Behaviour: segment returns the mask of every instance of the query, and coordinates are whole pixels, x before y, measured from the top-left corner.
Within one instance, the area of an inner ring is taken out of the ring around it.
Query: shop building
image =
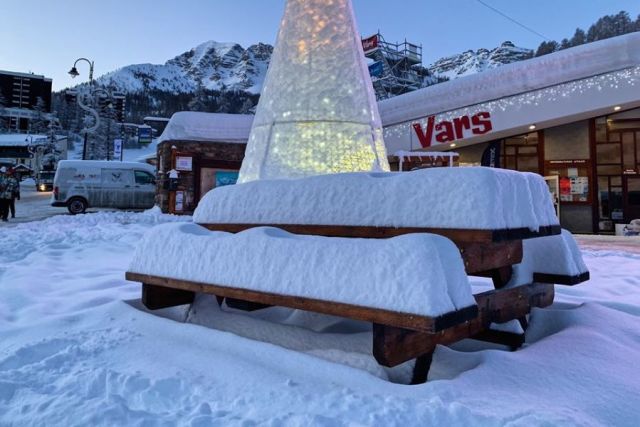
[[[181,112],[173,115],[158,143],[157,156],[158,175],[156,197],[156,203],[165,212],[180,214],[191,214],[202,197],[213,188],[225,185],[235,184],[238,178],[238,174],[244,155],[253,117],[249,115],[219,114],[192,112]]]
[[[561,225],[575,233],[614,233],[617,224],[624,224],[640,216],[640,32],[626,35],[569,49],[552,54],[508,65],[489,71],[432,86],[380,102],[379,107],[384,127],[386,147],[389,153],[400,151],[454,151],[459,153],[459,165],[481,165],[483,155],[492,149],[497,154],[499,167],[526,172],[533,172],[547,177],[560,205]]]

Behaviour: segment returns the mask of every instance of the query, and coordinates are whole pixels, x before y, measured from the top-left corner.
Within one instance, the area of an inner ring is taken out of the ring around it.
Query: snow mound
[[[508,286],[516,286],[533,283],[533,273],[567,276],[571,277],[580,275],[589,272],[583,260],[581,252],[571,233],[563,229],[560,235],[549,236],[523,240],[523,258],[521,263],[513,266],[513,276]]]
[[[451,228],[474,229],[504,229],[527,228],[536,232],[542,226],[556,225],[558,222],[546,184],[539,175],[487,168],[435,168],[401,173],[356,173],[325,175],[295,180],[258,181],[217,188],[207,193],[195,211],[194,223],[295,224]]]
[[[426,234],[413,234],[387,239],[354,239],[296,235],[271,227],[254,228],[237,234],[213,232],[194,224],[168,224],[154,228],[138,246],[129,269],[131,272],[273,293],[389,310],[426,316],[436,316],[475,305],[460,253],[452,242],[441,236]]]

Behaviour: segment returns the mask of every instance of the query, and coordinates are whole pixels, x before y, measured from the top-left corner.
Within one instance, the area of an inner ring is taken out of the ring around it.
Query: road
[[[16,201],[16,218],[9,218],[9,223],[2,223],[2,226],[9,226],[21,223],[41,220],[56,215],[69,213],[65,208],[57,208],[51,206],[51,192],[40,192],[36,191],[35,183],[32,179],[28,179],[21,182],[21,199]]]

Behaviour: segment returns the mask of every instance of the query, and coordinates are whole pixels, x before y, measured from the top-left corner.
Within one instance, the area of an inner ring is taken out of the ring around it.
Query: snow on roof
[[[128,169],[132,168],[149,170],[147,171],[155,173],[155,168],[147,163],[126,161],[121,162],[119,161],[90,160],[61,160],[58,165],[58,170],[62,167],[71,167],[80,168],[84,167],[117,168],[124,168]]]
[[[629,34],[583,45],[535,58],[504,65],[495,69],[445,82],[379,102],[379,110],[383,124],[387,126],[455,109],[585,78],[630,68],[640,65],[640,32]]]
[[[30,145],[31,141],[36,142],[39,140],[49,138],[45,135],[38,135],[16,134],[0,134],[0,146],[7,147],[7,146],[18,147],[26,147]]]
[[[165,122],[169,122],[171,118],[157,117],[152,116],[148,116],[143,118],[143,121],[152,121]]]
[[[174,114],[159,139],[160,143],[171,140],[203,141],[204,142],[230,142],[245,143],[248,139],[254,117],[253,115],[189,112],[179,112]]]

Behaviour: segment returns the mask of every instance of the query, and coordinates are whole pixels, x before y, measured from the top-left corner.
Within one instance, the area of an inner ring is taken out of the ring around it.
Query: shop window
[[[608,142],[620,142],[620,134],[617,132],[611,132],[610,134],[609,132]]]
[[[538,152],[538,132],[534,132],[524,135],[508,138],[503,141],[502,160],[503,168],[525,172],[541,173],[540,168],[540,164]]]
[[[590,163],[586,160],[554,160],[546,162],[546,174],[549,176],[559,176],[560,197],[560,201],[566,203],[591,203],[590,179],[591,173]]]
[[[596,149],[597,149],[598,163],[620,163],[621,159],[620,144],[612,144],[604,143],[602,144],[597,144]]]
[[[600,175],[621,175],[622,173],[622,167],[619,165],[598,165],[597,168],[597,174]]]
[[[636,129],[640,129],[640,119],[624,119],[620,120],[611,120],[609,123],[609,130],[611,131],[631,129],[635,130]]]
[[[635,170],[637,162],[636,163],[635,142],[635,137],[634,133],[630,132],[622,133],[622,140],[623,162],[623,166],[625,170]]]
[[[607,141],[607,125],[606,118],[600,118],[596,119],[595,127],[596,133],[596,141],[601,142],[603,142]]]

